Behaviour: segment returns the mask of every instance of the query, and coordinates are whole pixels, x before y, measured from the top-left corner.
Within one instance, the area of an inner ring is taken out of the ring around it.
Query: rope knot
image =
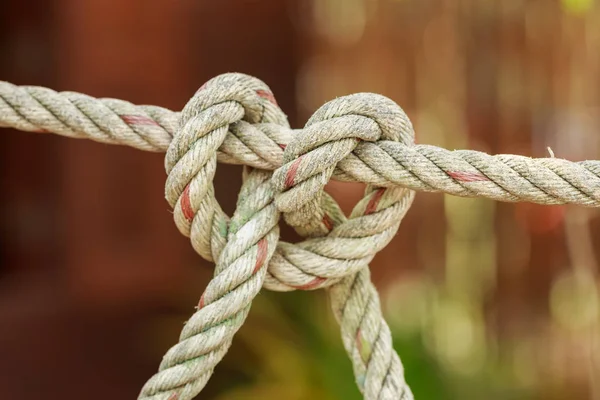
[[[351,154],[361,142],[373,142],[381,140],[399,141],[407,145],[414,144],[414,131],[408,118],[404,112],[395,102],[381,95],[366,93],[360,93],[339,98],[327,103],[314,113],[304,128],[295,135],[284,151],[284,165],[274,172],[273,183],[276,193],[276,205],[284,214],[287,223],[304,231],[301,227],[310,219],[317,220],[327,218],[316,231],[319,235],[326,234],[329,230],[327,217],[323,213],[320,206],[323,189],[333,174],[351,173],[347,164],[360,162],[356,155]]]
[[[269,261],[275,251],[279,237],[279,213],[274,204],[272,187],[270,182],[271,172],[249,168],[244,169],[243,182],[236,210],[231,219],[224,213],[215,198],[213,180],[216,170],[218,149],[237,124],[269,124],[288,129],[287,118],[279,108],[268,86],[258,79],[242,74],[225,74],[210,80],[198,90],[182,111],[178,129],[167,151],[165,164],[168,175],[165,192],[168,201],[174,209],[174,219],[180,231],[190,238],[194,249],[204,258],[215,262],[215,276],[209,283],[199,301],[196,311],[182,330],[179,343],[170,349],[163,359],[158,372],[144,386],[139,398],[145,400],[172,399],[191,399],[204,387],[216,365],[227,352],[234,334],[243,323],[249,311],[251,302],[263,285]]]
[[[214,368],[227,351],[235,334],[248,315],[252,300],[263,287],[276,290],[310,290],[333,285],[332,292],[343,282],[364,271],[375,254],[390,242],[412,201],[413,192],[400,188],[385,189],[368,186],[365,194],[348,219],[333,199],[324,192],[323,188],[336,169],[354,150],[360,142],[386,140],[412,142],[412,128],[402,110],[390,100],[381,96],[366,94],[349,96],[330,102],[317,111],[304,128],[292,135],[285,116],[278,106],[269,88],[260,80],[241,74],[226,74],[213,79],[200,88],[182,111],[178,128],[167,151],[165,165],[168,175],[165,192],[168,201],[174,209],[174,219],[180,231],[190,238],[194,249],[204,258],[215,262],[215,275],[200,298],[197,310],[182,330],[179,343],[170,349],[163,359],[158,373],[146,383],[139,398],[146,400],[191,398],[206,384]],[[246,167],[236,209],[231,219],[222,211],[215,197],[213,183],[219,150],[226,153],[225,139],[229,137],[232,144],[237,140],[252,151],[252,141],[271,141],[277,148],[277,152],[256,153],[256,163],[285,163],[274,172]],[[308,239],[296,245],[279,241],[278,223],[281,210],[291,226]],[[364,379],[367,393],[394,390],[386,375],[398,375],[397,370],[384,375]],[[374,343],[378,332],[362,329],[363,340]],[[360,359],[356,376],[364,376],[365,360]],[[352,291],[345,297],[361,300],[360,292]],[[276,145],[278,138],[289,142],[287,146]],[[376,318],[371,307],[366,321]],[[371,353],[363,351],[364,357],[370,358]]]
[[[389,329],[382,321],[377,292],[370,280],[368,264],[379,250],[384,248],[395,235],[404,216],[412,203],[414,192],[403,188],[386,188],[367,185],[364,198],[356,204],[348,219],[338,205],[323,189],[338,166],[345,162],[360,162],[359,156],[352,154],[359,144],[384,140],[399,141],[408,146],[413,144],[414,134],[411,124],[401,108],[385,97],[372,94],[358,94],[340,98],[326,104],[311,117],[304,129],[296,134],[284,152],[284,165],[273,173],[272,183],[276,193],[275,202],[287,222],[299,233],[311,238],[295,246],[307,253],[312,253],[316,258],[302,273],[313,277],[299,288],[308,290],[330,285],[329,295],[334,313],[340,324],[346,350],[351,357],[358,386],[366,399],[379,399],[383,398],[408,400],[414,398],[404,379],[400,360],[393,350]],[[274,254],[271,264],[277,265],[282,262],[281,258],[293,260],[295,248],[280,242],[280,251]]]
[[[323,189],[338,166],[351,157],[358,158],[351,154],[361,141],[393,140],[412,145],[414,134],[409,120],[401,108],[388,98],[372,94],[357,94],[336,99],[324,105],[310,119],[304,129],[297,131],[284,151],[284,165],[274,172],[272,180],[276,206],[283,214],[287,223],[303,236],[310,238],[296,245],[280,242],[270,264],[265,286],[277,290],[301,289],[306,290],[327,287],[367,266],[377,252],[387,245],[396,232],[402,219],[412,202],[414,192],[400,188],[383,188],[367,185],[365,196],[355,207],[348,220],[335,201]]]
[[[168,148],[165,160],[165,167],[168,174],[165,193],[168,202],[173,207],[176,225],[182,234],[192,237],[192,244],[197,252],[204,258],[210,261],[217,260],[219,251],[224,244],[229,218],[225,215],[214,196],[213,180],[217,164],[217,151],[229,133],[240,123],[270,123],[287,127],[287,118],[278,106],[269,87],[258,79],[239,73],[219,75],[205,83],[185,106],[180,116],[179,127]]]

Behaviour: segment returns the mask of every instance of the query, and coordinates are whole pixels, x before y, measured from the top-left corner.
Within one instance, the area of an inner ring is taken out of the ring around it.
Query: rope
[[[193,246],[200,255],[207,259],[216,260],[215,275],[206,288],[195,313],[186,324],[180,336],[180,342],[168,351],[162,361],[159,372],[148,381],[142,390],[139,399],[151,400],[192,398],[205,386],[215,367],[228,350],[234,335],[243,324],[248,314],[251,302],[263,286],[267,266],[276,247],[279,235],[279,212],[274,203],[274,195],[270,180],[272,173],[256,169],[246,171],[236,210],[231,220],[225,215],[214,196],[213,180],[216,170],[216,151],[223,141],[230,125],[243,119],[252,123],[269,122],[287,126],[287,119],[278,107],[258,95],[257,91],[269,89],[262,82],[250,77],[238,75],[224,75],[211,80],[186,105],[181,116],[179,129],[168,148],[165,163],[168,176],[166,184],[166,199],[174,209],[174,219],[181,233],[190,238]]]
[[[394,141],[381,140],[377,142],[361,142],[352,153],[339,162],[332,176],[335,180],[363,182],[380,187],[399,186],[419,191],[442,192],[463,197],[483,197],[506,202],[531,202],[541,204],[571,204],[600,207],[600,160],[573,162],[557,158],[532,158],[515,155],[489,155],[481,152],[466,150],[449,151],[435,146],[423,145],[408,146]],[[108,144],[121,144],[148,151],[165,151],[177,129],[178,114],[157,106],[137,106],[121,100],[109,99],[97,99],[81,94],[70,92],[57,93],[49,89],[32,86],[21,87],[0,81],[0,126],[35,132],[49,132],[75,138],[86,138]],[[275,170],[281,166],[285,147],[298,132],[274,123],[253,125],[242,122],[232,125],[217,153],[218,162],[247,165],[258,169]],[[312,160],[304,158],[297,173],[308,173],[311,168],[305,168]]]
[[[414,190],[441,192],[467,197],[485,197],[502,201],[526,201],[544,204],[575,204],[600,207],[600,161],[571,162],[555,158],[535,159],[512,155],[490,155],[473,151],[450,151],[432,146],[414,144],[414,131],[407,116],[391,99],[366,93],[342,97],[326,104],[314,114],[303,129],[291,130],[268,85],[244,74],[224,74],[209,81],[199,89],[180,114],[156,106],[138,106],[116,99],[98,99],[72,92],[57,93],[49,89],[0,82],[0,126],[129,146],[146,151],[166,152],[166,199],[174,210],[174,222],[202,257],[215,263],[215,274],[200,299],[197,310],[183,328],[179,342],[167,352],[157,372],[142,388],[139,400],[190,400],[201,391],[230,346],[234,336],[247,317],[251,303],[262,287],[282,291],[327,288],[333,311],[340,326],[344,346],[352,362],[357,384],[366,399],[414,399],[405,379],[401,361],[393,349],[390,331],[381,313],[378,294],[371,281],[368,266],[375,255],[391,241],[414,198]],[[213,180],[218,162],[244,165],[244,177],[235,212],[230,218],[223,212],[214,196]],[[334,200],[322,190],[331,179],[367,183],[364,197],[347,218]],[[306,239],[297,245],[279,241],[278,223],[280,216]]]
[[[346,218],[336,202],[328,196],[326,201],[321,201],[325,195],[323,190],[339,162],[353,152],[360,141],[385,139],[400,142],[408,146],[414,143],[414,133],[411,123],[398,105],[384,97],[371,94],[360,94],[340,98],[326,104],[317,111],[285,150],[284,165],[275,172],[272,180],[277,207],[283,211],[286,222],[303,236],[348,238],[357,241],[354,249],[331,248],[342,256],[358,252],[362,255],[369,256],[386,245],[397,232],[400,222],[413,202],[414,192],[400,187],[382,188],[367,186],[364,198],[356,205],[349,218]],[[401,362],[392,345],[391,333],[382,315],[377,291],[371,281],[368,266],[364,265],[358,272],[348,275],[328,290],[334,314],[340,325],[344,346],[352,361],[358,386],[366,399],[413,399],[413,395],[405,381]],[[299,165],[305,158],[311,161],[305,165],[313,167],[311,171],[301,174],[292,171],[307,171]],[[323,215],[338,215],[330,224],[324,223]]]

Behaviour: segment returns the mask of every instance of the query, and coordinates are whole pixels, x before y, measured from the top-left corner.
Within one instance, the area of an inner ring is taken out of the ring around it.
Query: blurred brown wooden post
[[[60,88],[82,91],[98,97],[108,96],[122,98],[138,103],[156,104],[178,110],[202,83],[214,75],[235,69],[263,76],[273,86],[283,86],[287,91],[277,98],[284,106],[292,104],[293,67],[291,29],[286,28],[285,7],[283,2],[270,1],[257,3],[238,1],[225,3],[187,1],[172,3],[153,1],[62,0],[58,20]],[[192,258],[189,244],[176,230],[163,195],[164,173],[162,155],[145,154],[135,150],[71,141],[66,144],[64,163],[65,215],[68,221],[66,241],[72,243],[68,256],[74,290],[84,299],[119,302],[121,297],[156,298],[174,293],[189,263],[203,264],[199,257]],[[234,204],[238,186],[227,184],[225,203]]]
[[[3,226],[15,233],[3,235],[3,244],[9,246],[10,267],[24,284],[10,284],[11,291],[2,291],[0,317],[11,333],[0,333],[0,343],[10,343],[12,348],[0,347],[3,362],[11,371],[0,368],[0,386],[6,396],[24,399],[133,399],[146,379],[155,371],[165,350],[176,341],[183,321],[191,312],[213,268],[193,252],[188,240],[177,231],[164,196],[164,155],[86,141],[2,131],[2,190],[11,194],[3,202],[4,210],[24,214],[11,216]],[[151,0],[58,0],[51,2],[32,0],[5,0],[0,6],[2,12],[0,36],[15,53],[31,51],[27,43],[13,43],[11,34],[23,29],[37,41],[32,51],[53,50],[30,70],[12,71],[15,62],[0,58],[0,79],[86,93],[93,96],[122,98],[138,104],[153,104],[179,110],[202,83],[216,74],[236,71],[258,76],[272,87],[279,103],[294,121],[295,101],[296,47],[295,33],[287,9],[295,0],[234,1],[216,2],[185,0],[174,2]],[[225,209],[232,211],[241,180],[241,167],[220,166],[216,183],[219,199]],[[39,216],[31,227],[42,226],[48,229],[43,242],[33,244],[28,236],[21,247],[17,239],[25,217]],[[48,271],[39,285],[23,272],[25,267]],[[212,381],[203,398],[209,398],[221,385],[218,378]],[[168,325],[161,320],[161,314],[173,315],[174,310],[180,314]],[[38,161],[23,163],[23,154]],[[18,65],[32,65],[35,57]],[[49,215],[49,221],[39,218],[40,213]],[[34,339],[42,331],[44,340]],[[14,55],[8,50],[1,55]]]
[[[48,210],[56,201],[55,190],[59,180],[52,170],[44,169],[41,165],[56,163],[56,142],[46,135],[18,134],[4,130],[0,136],[0,170],[9,172],[0,175],[0,188],[2,195],[0,218],[2,229],[2,236],[5,242],[2,248],[3,269],[8,273],[25,272],[44,271],[44,263],[55,263],[59,250],[54,240],[55,234],[53,222],[56,214]],[[52,84],[53,67],[44,62],[50,51],[50,41],[51,27],[46,18],[50,7],[35,0],[27,0],[19,2],[1,2],[0,7],[0,79],[9,79],[18,84],[29,84],[36,80],[41,85]],[[38,162],[32,163],[32,158]]]
[[[173,293],[185,270],[184,263],[190,249],[174,227],[163,194],[164,171],[161,154],[148,154],[136,150],[81,141],[68,141],[65,145],[63,161],[63,198],[61,202],[66,220],[67,262],[72,289],[81,302],[115,302],[160,298],[162,294]],[[190,1],[170,4],[140,0],[117,1],[97,0],[61,0],[57,17],[59,89],[85,92],[93,96],[122,98],[136,103],[157,104],[177,109],[185,97],[191,53],[185,50],[188,44],[186,32],[182,31],[182,21],[190,12]]]

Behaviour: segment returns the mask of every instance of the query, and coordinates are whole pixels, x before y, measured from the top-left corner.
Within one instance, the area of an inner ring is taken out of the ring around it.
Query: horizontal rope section
[[[600,160],[573,162],[557,158],[532,158],[516,155],[489,155],[478,151],[464,150],[451,151],[438,147],[426,145],[407,146],[398,142],[382,140],[375,142],[361,142],[353,152],[340,161],[331,177],[336,180],[362,182],[383,187],[399,186],[419,191],[442,192],[463,197],[483,197],[506,202],[518,202],[523,201],[541,204],[573,204],[596,207],[600,206]],[[71,92],[58,93],[50,89],[33,86],[16,86],[0,80],[0,126],[33,132],[52,133],[73,138],[85,138],[104,143],[126,145],[145,151],[166,152],[178,125],[179,113],[155,106],[137,106],[125,101],[113,99],[98,99],[82,94]],[[275,170],[281,166],[284,150],[295,133],[293,129],[270,123],[254,125],[241,121],[232,125],[217,152],[217,160],[224,163],[245,165],[266,170]],[[304,158],[301,163],[311,163],[310,159]]]

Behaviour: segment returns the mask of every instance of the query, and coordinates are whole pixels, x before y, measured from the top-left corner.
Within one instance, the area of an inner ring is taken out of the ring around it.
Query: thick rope
[[[194,96],[180,114],[155,106],[137,106],[121,100],[99,99],[71,92],[59,93],[40,87],[19,87],[0,81],[0,126],[126,145],[149,151],[167,151],[165,162],[167,171],[166,198],[174,210],[175,223],[201,256],[216,263],[215,274],[198,303],[198,309],[183,329],[179,343],[167,352],[157,374],[143,386],[140,400],[189,400],[202,390],[247,316],[252,300],[263,287],[281,291],[327,287],[336,319],[340,324],[344,345],[352,361],[357,383],[366,399],[412,399],[398,355],[393,350],[390,331],[381,314],[378,294],[369,277],[368,262],[393,238],[414,197],[413,190],[436,191],[468,197],[486,197],[503,201],[527,201],[544,204],[600,205],[600,161],[573,162],[557,159],[538,159],[509,155],[492,156],[475,151],[449,151],[431,146],[413,145],[413,128],[403,111],[388,98],[368,93],[338,98],[319,109],[302,130],[291,131],[269,88],[259,80],[240,74],[226,74],[209,81]],[[214,197],[213,183],[217,161],[245,165],[244,180],[234,215],[229,220]],[[368,183],[365,195],[347,219],[335,201],[322,190],[330,178]],[[286,221],[308,239],[298,245],[278,241],[278,219],[281,211]]]
[[[57,93],[49,89],[34,87],[22,88],[0,81],[0,125],[28,131],[47,131],[74,138],[88,138],[105,143],[123,143],[139,149],[165,151],[178,127],[179,114],[162,108],[149,106],[135,106],[127,102],[110,99],[98,100],[85,95],[69,92]],[[329,286],[343,277],[350,271],[357,271],[361,266],[370,261],[363,257],[353,258],[349,256],[342,259],[330,255],[327,249],[341,246],[352,247],[352,243],[341,243],[340,239],[332,238],[325,241],[308,241],[298,244],[279,243],[276,254],[271,261],[265,287],[271,290],[283,291],[317,289]],[[253,167],[272,171],[282,164],[284,146],[276,143],[288,143],[293,131],[288,126],[269,123],[253,124],[242,120],[230,125],[225,137],[220,143],[217,160],[239,164],[244,162]],[[206,244],[192,239],[193,247],[210,262],[216,260]],[[178,203],[178,207],[190,205],[189,196],[196,194],[193,184],[190,190],[183,193],[183,203]],[[179,217],[176,222],[181,231],[188,236],[185,218]],[[264,88],[257,92],[264,100],[273,99],[273,95]],[[219,221],[225,220],[220,209],[216,211]],[[219,110],[209,111],[218,117]],[[197,229],[203,228],[196,223]]]
[[[409,146],[396,142],[383,140],[373,143],[361,142],[351,154],[339,162],[332,178],[344,181],[357,181],[381,187],[399,186],[419,191],[442,192],[463,197],[484,197],[500,201],[515,202],[525,201],[542,204],[572,204],[600,207],[600,160],[573,162],[557,158],[532,158],[515,155],[489,155],[481,152],[466,150],[450,151],[430,145]],[[122,144],[149,151],[166,151],[177,126],[178,114],[163,108],[152,106],[137,106],[121,100],[97,99],[81,94],[70,92],[57,93],[49,89],[32,86],[21,87],[0,81],[0,126],[38,132],[49,132],[76,138],[87,138],[105,143]],[[254,125],[239,123],[228,132],[217,154],[219,162],[246,165],[261,169],[274,170],[282,165],[283,150],[295,134],[292,130],[276,125]],[[298,169],[299,176],[310,172],[311,159],[306,157]]]
[[[188,103],[182,112],[179,129],[168,149],[165,162],[168,178],[166,184],[166,199],[174,209],[174,219],[180,231],[190,238],[194,249],[207,260],[216,260],[215,275],[201,297],[196,312],[186,324],[180,336],[180,342],[167,352],[160,366],[160,371],[146,383],[138,399],[157,400],[191,399],[199,393],[208,381],[215,367],[228,350],[234,335],[243,324],[248,314],[251,302],[263,286],[267,266],[277,246],[279,213],[274,203],[273,191],[270,182],[271,172],[253,170],[245,174],[236,210],[231,220],[223,212],[214,196],[213,180],[217,166],[216,152],[226,135],[230,125],[243,119],[251,123],[268,122],[287,125],[286,117],[277,106],[256,93],[270,90],[261,81],[242,75],[230,74],[218,77],[205,84]]]
[[[341,257],[351,252],[360,253],[365,256],[373,255],[387,244],[396,233],[400,223],[413,201],[415,192],[401,188],[379,188],[368,186],[364,197],[353,210],[349,219],[344,216],[336,202],[324,193],[324,187],[333,173],[337,164],[351,153],[360,141],[386,139],[410,145],[414,142],[414,132],[407,116],[394,102],[382,96],[367,94],[358,94],[337,99],[321,107],[287,147],[284,154],[284,165],[276,171],[273,177],[273,187],[277,191],[276,204],[283,211],[286,221],[301,234],[317,237],[329,237],[346,238],[355,242],[354,249],[338,249]],[[392,345],[391,333],[382,315],[377,291],[371,281],[367,263],[357,273],[349,275],[330,288],[329,295],[334,314],[340,324],[344,346],[352,361],[357,384],[366,399],[392,399],[413,400],[413,395],[405,381],[402,364]],[[292,175],[304,157],[310,157],[313,161],[313,171],[304,175],[302,180],[298,175]],[[331,227],[324,223],[323,215],[338,215]]]
[[[324,195],[323,188],[336,166],[331,160],[321,180],[296,180],[293,175],[293,161],[275,171],[277,178],[271,186],[271,173],[252,171],[245,178],[235,214],[230,222],[216,201],[212,184],[216,167],[216,152],[231,126],[243,118],[249,123],[273,122],[286,127],[287,121],[272,98],[269,88],[261,82],[244,75],[230,74],[215,78],[203,86],[186,106],[181,116],[180,127],[169,147],[166,158],[167,179],[166,196],[174,211],[175,221],[180,231],[191,238],[195,250],[206,259],[217,260],[215,274],[201,298],[197,311],[184,328],[179,343],[167,352],[158,372],[143,388],[139,399],[154,400],[192,398],[205,386],[217,363],[221,360],[248,314],[251,301],[264,284],[266,268],[276,243],[279,209],[287,209],[285,199],[291,196],[296,205],[309,201],[319,208]],[[360,266],[359,276],[368,278],[367,262],[392,239],[413,199],[413,192],[396,189],[368,189],[369,194],[357,207],[362,217],[348,221],[333,199],[326,195],[322,203],[328,211],[316,210],[309,219],[292,224],[303,234],[313,236],[329,235],[328,240],[312,240],[303,245],[317,253],[326,253],[332,260],[341,259],[338,271],[349,260],[358,260],[353,268],[345,269],[346,276]],[[404,380],[399,358],[393,351],[390,333],[380,311],[376,289],[368,280],[368,285],[356,285],[346,294],[339,290],[340,295],[331,297],[334,309],[345,309],[344,315],[337,313],[348,352],[354,361],[359,387],[367,399],[413,397]],[[412,142],[412,127],[403,112],[390,100],[374,95],[360,95],[341,99],[326,105],[323,109],[340,110],[340,115],[328,115],[323,122],[306,128],[285,151],[285,159],[293,158],[308,144],[314,155],[330,153],[345,157],[357,144],[353,131],[363,140],[378,140],[381,136],[396,139],[406,132],[407,142]],[[373,118],[360,116],[370,111],[377,114]],[[322,131],[334,132],[333,136],[323,136]],[[273,190],[278,190],[278,203],[274,199]],[[392,110],[377,111],[383,105]],[[355,327],[353,321],[367,321]],[[275,233],[269,241],[265,235]],[[300,215],[297,211],[286,215]],[[324,166],[328,160],[320,160]]]

